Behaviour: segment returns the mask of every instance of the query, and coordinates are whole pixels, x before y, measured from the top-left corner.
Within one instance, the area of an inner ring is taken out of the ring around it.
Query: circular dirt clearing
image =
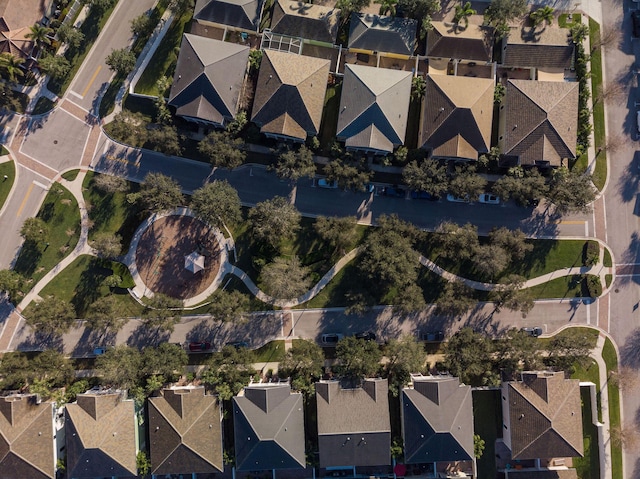
[[[205,290],[215,279],[221,265],[221,246],[214,235],[204,223],[195,218],[187,216],[167,216],[154,221],[142,234],[136,250],[136,263],[138,271],[147,288],[154,292],[168,295],[175,298],[184,299],[195,296]],[[204,269],[195,273],[185,268],[185,257],[196,251],[204,257]]]

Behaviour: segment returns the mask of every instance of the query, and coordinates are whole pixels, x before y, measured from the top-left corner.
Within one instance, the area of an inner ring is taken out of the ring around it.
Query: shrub
[[[602,293],[602,287],[599,276],[589,275],[585,280],[586,291],[589,297],[595,298],[599,297]]]
[[[598,263],[599,259],[599,246],[597,242],[589,241],[584,244],[583,250],[583,266],[592,266]]]

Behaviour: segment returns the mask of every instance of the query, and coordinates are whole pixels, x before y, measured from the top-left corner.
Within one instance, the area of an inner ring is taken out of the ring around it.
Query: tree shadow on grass
[[[21,249],[18,257],[15,263],[14,270],[26,277],[31,277],[34,273],[39,263],[42,256],[42,252],[38,246],[38,244],[32,241],[25,241]]]
[[[144,323],[140,323],[127,340],[127,346],[134,347],[141,349],[147,346],[157,346],[163,342],[168,342],[171,334],[169,331],[165,331],[155,328],[151,328]]]
[[[104,279],[112,273],[112,270],[102,266],[100,260],[93,258],[89,264],[89,267],[82,272],[79,283],[76,288],[75,293],[71,301],[75,309],[76,313],[79,317],[84,317],[89,306],[101,296],[100,292],[100,288]]]
[[[31,333],[28,337],[18,344],[17,350],[22,351],[40,351],[48,349],[53,349],[60,352],[63,352],[64,346],[62,335],[56,334],[46,334],[36,331]]]

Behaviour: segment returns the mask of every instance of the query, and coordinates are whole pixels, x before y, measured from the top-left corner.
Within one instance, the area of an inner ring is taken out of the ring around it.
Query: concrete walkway
[[[599,444],[600,448],[600,475],[601,479],[612,479],[611,460],[611,444],[609,410],[608,377],[607,367],[602,356],[603,348],[607,337],[601,332],[598,337],[595,349],[591,353],[591,357],[595,360],[598,365],[599,375],[602,421],[601,435],[602,439]]]

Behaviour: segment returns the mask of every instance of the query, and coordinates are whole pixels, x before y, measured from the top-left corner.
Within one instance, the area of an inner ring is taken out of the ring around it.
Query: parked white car
[[[501,199],[497,196],[489,193],[484,193],[479,196],[479,201],[480,203],[491,204],[499,204]]]
[[[331,189],[335,189],[339,187],[337,181],[330,181],[325,178],[320,178],[322,179],[318,179],[317,183],[318,187]]]
[[[457,202],[468,203],[470,202],[469,196],[468,195],[463,198],[459,197],[454,196],[456,195],[451,194],[447,194],[447,201],[453,202]]]

